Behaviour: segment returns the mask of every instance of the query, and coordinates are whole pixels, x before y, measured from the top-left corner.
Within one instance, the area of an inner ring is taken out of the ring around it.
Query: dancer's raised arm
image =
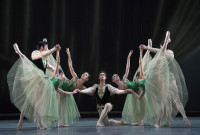
[[[54,78],[57,72],[59,67],[60,61],[59,53],[60,49],[58,49],[56,53],[56,67],[53,74],[52,78]]]
[[[143,77],[145,76],[143,69],[142,62],[142,57],[143,51],[142,47],[138,47],[140,48],[140,52],[139,65],[140,73],[140,77],[144,78]]]
[[[57,45],[52,48],[52,49],[45,51],[39,52],[37,51],[33,51],[31,55],[32,60],[36,60],[42,58],[51,54],[56,51],[61,47],[57,44]]]
[[[66,48],[66,50],[68,57],[68,63],[71,75],[72,75],[74,81],[75,80],[77,79],[75,78],[78,78],[76,73],[75,72],[73,68],[71,57],[71,55],[69,49],[70,48]]]
[[[133,52],[133,50],[130,50],[129,54],[127,58],[126,70],[124,75],[123,78],[124,81],[127,80],[129,74],[130,64],[130,58]]]
[[[151,52],[157,53],[160,49],[156,48],[152,48],[152,40],[150,39],[148,39],[148,46],[142,45],[144,44],[140,45],[140,48],[144,49]]]

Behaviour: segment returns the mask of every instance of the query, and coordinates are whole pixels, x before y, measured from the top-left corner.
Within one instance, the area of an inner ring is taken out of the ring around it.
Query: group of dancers
[[[144,120],[155,127],[169,127],[173,117],[175,117],[179,111],[180,112],[187,127],[190,127],[190,123],[185,113],[184,107],[188,98],[188,94],[183,74],[178,64],[174,58],[174,54],[173,51],[168,49],[168,45],[171,41],[169,31],[167,31],[164,43],[158,48],[152,48],[152,43],[150,39],[148,41],[148,46],[141,44],[139,47],[140,52],[139,63],[139,67],[134,76],[132,81],[128,81],[128,77],[130,66],[130,59],[133,52],[132,50],[128,53],[126,69],[122,81],[117,73],[112,76],[112,81],[119,87],[116,88],[109,84],[106,84],[107,77],[105,72],[99,72],[99,84],[94,84],[92,87],[86,88],[83,84],[88,81],[90,76],[88,72],[83,73],[80,78],[77,75],[73,68],[71,55],[68,47],[66,50],[68,57],[68,63],[72,79],[68,79],[65,75],[60,64],[60,58],[59,53],[61,48],[59,44],[55,45],[52,49],[48,49],[47,39],[38,42],[37,46],[37,50],[33,51],[31,55],[32,61],[29,60],[20,50],[17,44],[13,45],[15,51],[20,57],[11,68],[7,76],[7,80],[10,92],[10,98],[12,102],[21,112],[19,122],[16,128],[18,130],[22,128],[24,115],[29,121],[36,122],[39,129],[43,130],[57,126],[60,127],[68,127],[70,123],[72,123],[80,118],[80,114],[75,101],[73,95],[77,93],[83,94],[94,95],[96,99],[97,109],[99,116],[96,126],[103,126],[101,122],[105,125],[114,124],[127,124],[135,126],[140,126],[144,125]],[[108,114],[112,109],[112,105],[110,101],[110,96],[114,94],[127,94],[126,99],[122,113],[122,117],[120,121],[108,119]],[[152,59],[150,52],[157,53]],[[56,61],[52,55],[56,51]],[[143,50],[147,50],[144,56],[143,55]]]

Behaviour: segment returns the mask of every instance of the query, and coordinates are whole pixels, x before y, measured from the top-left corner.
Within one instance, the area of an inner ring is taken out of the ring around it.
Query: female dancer
[[[142,56],[143,50],[144,49],[140,48],[140,52],[139,67],[140,70],[139,74],[136,75],[136,79],[133,81],[128,81],[127,78],[129,72],[130,64],[130,57],[132,53],[132,51],[130,51],[130,52],[127,59],[127,63],[126,72],[123,78],[123,81],[120,81],[120,79],[118,75],[116,74],[114,74],[112,78],[114,83],[115,83],[120,87],[124,89],[131,89],[131,93],[133,94],[128,94],[124,106],[122,114],[122,121],[125,121],[132,124],[133,125],[143,125],[143,121],[145,112],[145,100],[143,97],[145,93],[144,82],[145,84],[145,75],[143,70],[142,61]],[[141,89],[141,93],[140,91]],[[139,99],[141,100],[138,100]]]
[[[60,60],[59,58],[55,58],[58,60],[56,61],[52,55],[48,55],[48,56],[43,58],[43,62],[45,66],[46,64],[47,69],[46,70],[46,75],[50,78],[52,78],[53,75],[53,79],[51,79],[56,86],[55,88],[56,90],[59,89],[63,90],[68,93],[68,95],[64,95],[61,93],[57,92],[56,95],[58,106],[58,127],[66,127],[70,125],[67,125],[79,119],[80,116],[76,103],[72,94],[75,94],[76,92],[75,90],[73,93],[73,89],[74,90],[72,81],[69,80],[65,75],[60,65]],[[47,42],[47,39],[43,39],[43,41]],[[48,51],[48,48],[47,49]]]
[[[190,126],[190,124],[189,120],[188,120],[184,110],[184,106],[187,102],[188,96],[187,90],[184,77],[180,67],[174,58],[174,52],[166,48],[171,41],[170,37],[170,33],[171,32],[167,31],[165,41],[161,49],[157,49],[141,45],[141,48],[146,49],[148,50],[156,53],[156,55],[152,61],[150,68],[147,75],[147,80],[145,85],[147,94],[150,97],[147,97],[147,105],[146,105],[148,112],[146,116],[148,121],[155,125],[155,127],[159,127],[161,124],[161,119],[164,123],[163,122],[163,126],[170,126],[170,122],[173,117],[175,117],[179,111],[182,115],[187,126]]]
[[[72,79],[71,84],[72,85],[74,89],[78,89],[82,90],[86,88],[83,84],[87,81],[89,80],[89,76],[90,76],[88,72],[86,72],[82,74],[80,80],[78,77],[73,68],[72,64],[71,55],[69,49],[70,48],[66,48],[66,50],[68,57],[68,63],[71,75],[72,75]]]
[[[77,93],[76,89],[74,92],[73,90],[74,90],[73,86],[73,82],[66,78],[63,74],[62,70],[59,69],[59,78],[57,78],[55,77],[59,66],[59,53],[58,51],[57,61],[56,68],[54,72],[53,78],[50,80],[53,82],[54,86],[57,91],[59,90],[64,91],[66,95],[65,95],[61,92],[57,93],[57,97],[58,107],[58,127],[65,127],[69,126],[68,124],[75,121],[76,120],[78,120],[80,116],[80,114],[78,110],[77,106],[72,94],[73,94]]]
[[[32,62],[27,59],[25,55],[23,55],[19,49],[17,44],[13,44],[14,48],[16,52],[20,57],[10,70],[7,77],[8,84],[11,95],[11,100],[16,107],[21,111],[26,118],[32,121],[37,121],[39,126],[39,129],[45,129],[54,126],[54,122],[56,121],[58,116],[57,107],[55,88],[55,87],[50,79],[44,75],[44,72],[36,67]],[[59,92],[63,94],[70,94],[60,89],[57,89],[57,92]],[[59,56],[59,49],[57,52],[57,56]]]

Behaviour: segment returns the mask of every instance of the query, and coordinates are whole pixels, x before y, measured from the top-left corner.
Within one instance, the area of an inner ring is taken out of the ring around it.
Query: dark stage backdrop
[[[108,0],[50,0],[46,1],[28,0],[0,0],[0,63],[1,67],[0,74],[0,114],[4,114],[19,113],[10,101],[6,77],[9,70],[14,63],[19,57],[14,51],[12,45],[16,42],[23,53],[30,59],[31,52],[35,49],[36,43],[46,37],[49,43],[49,48],[52,48],[57,42],[62,46],[61,55],[61,64],[67,77],[71,77],[68,66],[65,48],[69,47],[71,52],[74,69],[79,76],[86,71],[91,74],[91,79],[84,85],[88,87],[98,82],[98,73],[102,70],[106,71],[108,75],[107,83],[113,84],[110,77],[116,72],[122,77],[125,71],[126,59],[130,49],[135,50],[131,59],[131,67],[129,77],[130,81],[138,67],[139,52],[138,47],[141,43],[147,44],[148,37],[152,39],[154,47],[159,47],[160,42],[164,40],[165,34],[168,29],[171,33],[172,44],[171,48],[175,54],[175,58],[179,63],[183,70],[188,88],[189,96],[189,100],[186,106],[186,111],[200,111],[199,99],[200,91],[199,87],[200,51],[200,0]],[[94,98],[86,95],[77,95],[75,97],[80,112],[89,112],[96,111]],[[113,96],[112,100],[114,104],[114,111],[121,111],[123,107],[125,99],[125,94],[118,96]]]

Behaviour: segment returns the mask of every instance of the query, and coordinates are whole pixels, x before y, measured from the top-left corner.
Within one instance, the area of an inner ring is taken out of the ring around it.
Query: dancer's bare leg
[[[106,103],[103,110],[101,111],[102,110],[99,111],[100,117],[98,121],[97,122],[96,126],[99,126],[97,127],[102,126],[104,126],[99,122],[103,121],[104,124],[107,125],[111,123],[108,121],[108,115],[107,117],[108,111],[109,113],[112,109],[112,105],[110,103]]]
[[[160,126],[165,127],[170,127],[171,120],[172,108],[171,98],[171,94],[169,93],[167,100],[167,104],[165,105],[165,109],[166,113],[165,111],[166,115],[166,119],[165,122]]]
[[[23,122],[23,113],[21,111],[19,122],[16,128],[18,130],[20,130],[22,128]]]
[[[158,120],[157,124],[154,125],[154,127],[159,128],[161,123],[162,118],[164,113],[164,106],[162,102],[158,103],[160,104],[160,110],[158,116]],[[159,81],[161,85],[159,86],[161,86],[160,89],[160,98],[164,97],[164,93],[163,95],[164,91],[164,80],[161,79],[159,75],[158,78],[160,81]]]
[[[172,86],[173,84],[175,88],[176,88],[175,93],[172,94],[172,96],[178,110],[181,114],[183,116],[183,120],[184,120],[188,128],[189,127],[191,126],[190,122],[187,118],[184,108],[179,98],[177,84],[176,86],[176,82],[174,79],[172,82]]]

